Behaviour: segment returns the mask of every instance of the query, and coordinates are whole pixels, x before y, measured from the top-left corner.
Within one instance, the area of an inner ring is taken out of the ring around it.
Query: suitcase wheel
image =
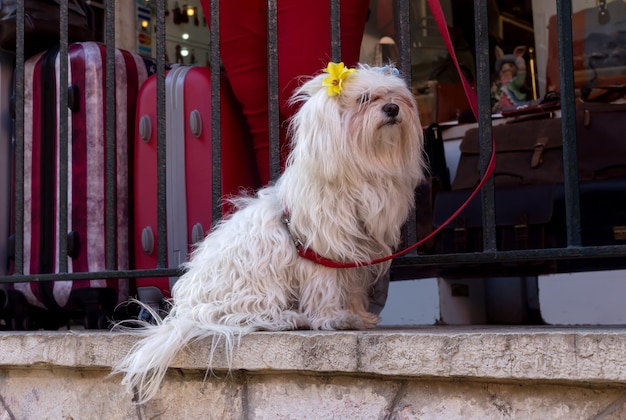
[[[22,293],[16,290],[7,291],[7,302],[6,306],[7,320],[7,325],[11,330],[18,331],[23,331],[35,329],[26,299]]]
[[[19,317],[15,317],[15,316],[10,319],[10,329],[14,331],[31,331],[36,329],[31,319],[28,315],[26,315]]]
[[[85,329],[104,329],[109,327],[109,320],[112,319],[113,313],[117,300],[117,293],[114,289],[108,288],[85,288],[81,289],[76,289],[72,291],[72,295],[83,312],[83,320]]]
[[[202,120],[200,112],[196,109],[194,109],[190,114],[189,121],[191,133],[197,138],[199,138],[202,133]]]
[[[150,116],[144,115],[140,117],[138,128],[139,128],[139,137],[146,143],[150,141],[152,133],[152,126]]]
[[[141,237],[141,241],[142,247],[145,253],[149,255],[153,254],[154,248],[154,235],[152,230],[150,227],[146,227],[142,230]]]
[[[86,312],[83,320],[85,329],[105,329],[109,328],[110,324],[109,320],[110,320],[113,314],[105,310],[99,309],[101,310]]]
[[[137,287],[138,299],[142,303],[137,319],[154,324],[156,324],[156,320],[154,319],[153,312],[160,315],[168,311],[163,294],[160,289],[154,286]],[[152,309],[150,311],[146,308]]]

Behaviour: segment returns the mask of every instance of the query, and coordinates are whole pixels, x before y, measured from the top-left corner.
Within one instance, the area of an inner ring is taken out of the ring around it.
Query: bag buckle
[[[548,137],[540,137],[537,142],[534,146],[533,155],[532,154],[530,165],[533,169],[539,167],[543,162],[543,158],[544,150],[548,142]]]

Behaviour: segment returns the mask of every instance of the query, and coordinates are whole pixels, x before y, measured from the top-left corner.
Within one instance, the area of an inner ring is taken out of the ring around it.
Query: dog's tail
[[[238,328],[216,325],[204,325],[185,317],[181,318],[169,316],[162,320],[157,316],[157,325],[141,323],[141,328],[130,329],[122,326],[117,328],[131,331],[142,338],[131,348],[125,357],[113,366],[112,374],[123,374],[122,384],[130,392],[135,394],[135,403],[142,404],[153,398],[157,393],[169,366],[175,358],[176,354],[190,343],[208,337],[212,337],[212,344],[207,369],[210,370],[215,350],[223,339],[229,369],[232,363],[232,354],[242,335],[249,331],[245,328]]]

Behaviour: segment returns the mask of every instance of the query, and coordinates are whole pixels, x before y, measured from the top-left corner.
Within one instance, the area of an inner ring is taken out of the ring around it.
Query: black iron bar
[[[487,0],[478,0],[474,2],[476,49],[476,71],[477,77],[478,117],[480,145],[480,159],[481,175],[484,176],[492,153],[491,99],[490,89],[491,85],[490,77],[489,44],[489,26],[487,8]],[[485,251],[492,251],[496,249],[495,196],[494,182],[493,177],[486,182],[481,192],[482,217],[483,229],[483,245]]]
[[[165,32],[165,0],[157,0],[156,21],[156,88],[157,92],[156,109],[156,131],[157,153],[157,236],[159,239],[157,242],[157,267],[167,267],[167,243],[165,239],[167,237],[166,172],[166,114],[165,79],[165,59],[166,55]]]
[[[340,0],[330,0],[330,37],[331,43],[330,47],[331,53],[331,61],[335,62],[337,63],[341,61],[341,40],[340,17]]]
[[[280,148],[280,109],[279,105],[278,52],[278,23],[277,0],[267,0],[267,41],[268,85],[268,130],[270,153],[270,174],[272,180],[276,180],[280,174]]]
[[[14,163],[15,193],[14,204],[15,212],[14,217],[15,223],[14,246],[14,272],[19,275],[24,273],[24,193],[25,191],[24,180],[24,96],[25,76],[24,71],[25,67],[24,34],[24,21],[25,17],[24,0],[17,1],[16,16],[16,57],[15,80],[16,89],[15,94],[15,156]]]
[[[222,152],[221,143],[222,134],[221,129],[221,105],[220,90],[221,86],[220,73],[220,30],[219,7],[219,0],[211,0],[210,5],[210,52],[209,59],[211,86],[211,124],[212,162],[210,162],[212,170],[212,217],[213,223],[217,222],[222,216],[221,204],[222,190],[222,161],[221,156]]]
[[[460,264],[483,264],[521,262],[527,261],[532,262],[547,260],[552,261],[585,258],[604,258],[623,257],[626,253],[626,245],[608,245],[605,246],[558,248],[535,250],[500,251],[437,255],[421,255],[414,257],[405,257],[394,260],[392,267],[400,269],[407,268],[413,270],[425,266],[436,266]],[[9,283],[37,281],[96,279],[155,277],[165,277],[178,276],[182,271],[178,268],[161,268],[157,269],[127,270],[116,270],[81,273],[57,273],[24,275],[0,276],[0,283]]]
[[[470,253],[419,255],[415,257],[405,257],[394,260],[393,266],[415,266],[434,265],[463,264],[502,263],[528,261],[561,260],[573,258],[578,258],[623,257],[626,253],[626,245],[607,245],[605,246],[596,246],[561,248],[538,249],[505,251],[490,251]]]
[[[396,64],[400,72],[400,74],[410,88],[412,82],[411,67],[411,46],[410,7],[409,0],[396,0],[396,11],[395,15],[397,23],[397,35],[396,35],[398,50],[398,62]],[[415,212],[411,212],[407,221],[403,229],[403,234],[407,244],[413,244],[418,240],[417,235],[417,224]],[[416,251],[411,251],[410,255],[415,255]]]
[[[582,245],[581,232],[580,205],[578,173],[575,103],[572,38],[572,6],[570,0],[557,1],[558,51],[560,78],[563,149],[564,173],[564,188],[567,241],[568,246],[578,246]]]
[[[117,243],[117,204],[116,131],[115,74],[115,2],[105,2],[105,34],[106,56],[105,79],[106,92],[105,101],[105,151],[106,195],[105,218],[106,222],[105,259],[105,265],[108,270],[115,270],[117,261],[116,253]]]

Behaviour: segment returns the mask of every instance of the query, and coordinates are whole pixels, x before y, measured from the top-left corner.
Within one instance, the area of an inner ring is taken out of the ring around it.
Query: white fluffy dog
[[[139,404],[154,397],[170,363],[178,351],[190,342],[213,336],[213,349],[223,338],[227,354],[232,356],[236,339],[247,333],[258,330],[321,329],[325,330],[374,328],[380,318],[368,310],[368,291],[389,268],[389,263],[359,266],[355,268],[330,268],[301,257],[297,245],[333,261],[363,263],[391,254],[401,239],[401,229],[414,203],[414,189],[423,176],[422,145],[423,139],[415,98],[393,67],[346,69],[332,62],[326,72],[308,80],[295,94],[293,100],[302,106],[291,122],[292,151],[283,174],[275,184],[261,189],[256,196],[236,199],[237,211],[217,225],[193,252],[183,274],[172,289],[173,306],[169,315],[155,325],[136,330],[142,337],[113,371],[125,375],[122,382],[128,389],[137,391]]]

